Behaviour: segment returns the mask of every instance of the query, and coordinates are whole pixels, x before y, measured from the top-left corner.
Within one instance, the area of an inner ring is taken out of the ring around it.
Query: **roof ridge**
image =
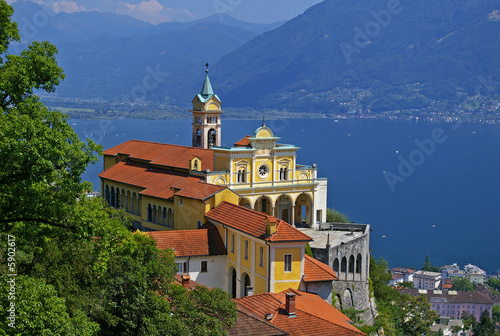
[[[178,233],[178,234],[188,232],[198,232],[207,231],[210,229],[208,228],[201,228],[201,227],[197,229],[178,230],[169,230],[153,231],[146,232],[149,234],[159,234],[159,233],[163,234],[167,234]]]

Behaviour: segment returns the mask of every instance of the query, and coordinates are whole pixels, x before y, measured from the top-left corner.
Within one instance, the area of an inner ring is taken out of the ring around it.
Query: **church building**
[[[102,194],[110,206],[124,209],[134,220],[134,228],[150,232],[160,248],[173,248],[176,254],[179,273],[189,273],[193,280],[210,286],[222,288],[236,297],[269,292],[278,292],[288,288],[316,287],[337,278],[332,269],[305,256],[305,245],[313,239],[294,226],[315,227],[326,220],[327,179],[317,177],[317,165],[305,165],[297,163],[297,146],[279,143],[280,138],[264,123],[250,136],[246,136],[230,147],[222,146],[221,101],[212,88],[207,69],[202,91],[192,100],[192,145],[186,146],[136,140],[130,140],[104,151],[104,171],[100,173]]]

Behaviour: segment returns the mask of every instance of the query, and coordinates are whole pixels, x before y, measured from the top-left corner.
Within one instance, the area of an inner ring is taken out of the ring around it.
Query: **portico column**
[[[293,203],[291,206],[291,217],[290,215],[291,222],[290,224],[295,227],[295,206]]]

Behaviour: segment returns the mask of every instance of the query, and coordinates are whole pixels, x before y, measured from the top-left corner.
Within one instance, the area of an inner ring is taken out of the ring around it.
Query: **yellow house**
[[[206,183],[203,174],[199,172],[206,167],[211,167],[213,161],[211,151],[189,147],[131,140],[104,151],[104,171],[100,173],[102,194],[110,206],[124,208],[134,219],[134,227],[143,231],[169,230],[176,229],[197,229],[205,222],[204,215],[223,201],[237,203],[239,198],[237,194],[226,187]]]
[[[216,226],[227,250],[227,263],[225,281],[225,288],[233,297],[237,297],[268,292],[279,292],[289,287],[298,289],[304,274],[305,245],[313,239],[287,223],[275,217],[227,202],[223,202],[205,215],[209,222]]]

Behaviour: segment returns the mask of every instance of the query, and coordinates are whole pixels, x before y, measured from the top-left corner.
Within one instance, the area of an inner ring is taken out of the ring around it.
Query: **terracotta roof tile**
[[[189,169],[189,162],[192,158],[197,157],[201,160],[201,170],[209,169],[213,171],[213,151],[208,149],[152,142],[136,140],[131,140],[111,148],[104,151],[104,155],[113,155],[121,154],[129,156],[132,159],[143,160],[155,165],[171,167],[176,168]]]
[[[224,186],[214,185],[198,181],[197,183],[186,187],[179,191],[176,195],[179,196],[189,198],[204,200],[221,191],[228,188]]]
[[[160,182],[168,179],[172,176],[179,176],[180,178],[184,178],[188,175],[178,174],[174,174],[164,170],[151,168],[148,164],[146,164],[135,162],[122,161],[105,170],[99,174],[99,177],[110,180],[136,186],[143,188],[147,188],[155,185]]]
[[[179,257],[196,256],[221,255],[225,255],[226,251],[225,247],[217,229],[211,224],[206,224],[198,230],[180,230],[147,232],[155,239],[158,249],[163,250],[170,248],[174,249],[175,255]]]
[[[139,187],[144,188],[140,193],[142,195],[166,199],[172,199],[176,190],[178,195],[182,197],[204,200],[228,187],[212,185],[202,182],[200,177],[190,176],[185,173],[170,171],[164,169],[154,168],[147,164],[128,160],[126,161],[121,161],[99,174],[101,178]]]
[[[256,318],[264,319],[266,314],[272,313],[273,317],[269,322],[292,335],[323,335],[360,336],[365,334],[352,326],[348,317],[343,314],[318,296],[314,294],[302,292],[297,290],[290,289],[276,294],[268,293],[234,299],[239,310]],[[285,296],[287,292],[292,292],[296,294],[295,301],[295,309],[296,317],[290,318],[285,309],[286,300]]]
[[[246,136],[234,144],[235,147],[246,147],[250,146],[250,142],[249,138],[253,136],[250,135],[248,135]]]
[[[303,278],[305,282],[331,281],[339,279],[335,273],[332,268],[325,264],[305,254],[304,259],[304,278]]]
[[[274,242],[301,241],[312,241],[312,238],[293,227],[287,223],[274,217],[227,202],[223,202],[216,207],[208,212],[205,216],[209,219],[231,227],[261,239]],[[275,233],[270,236],[266,235],[267,219],[273,219],[277,221],[277,228]]]
[[[237,310],[237,319],[235,324],[229,331],[229,336],[285,336],[289,335],[289,333],[273,325],[264,319],[260,319],[252,316],[244,312]]]

